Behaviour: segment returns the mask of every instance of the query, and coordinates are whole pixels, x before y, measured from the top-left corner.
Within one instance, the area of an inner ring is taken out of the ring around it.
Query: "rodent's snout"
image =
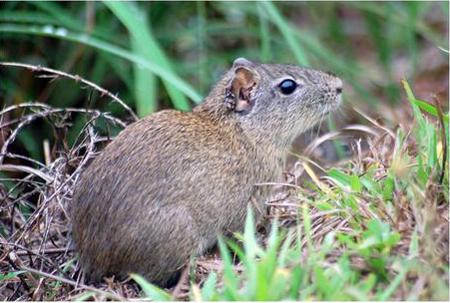
[[[343,81],[339,78],[333,75],[328,74],[327,80],[327,95],[326,93],[327,102],[331,107],[331,111],[337,108],[340,104],[342,100],[343,85]]]
[[[332,77],[334,78],[331,84],[335,91],[337,95],[340,95],[342,93],[343,89],[343,83],[341,79],[337,77]]]
[[[336,94],[338,96],[342,93],[343,89],[343,83],[341,79],[339,78],[332,72],[326,71],[328,72],[325,72],[329,79],[326,81],[330,83],[330,87]]]

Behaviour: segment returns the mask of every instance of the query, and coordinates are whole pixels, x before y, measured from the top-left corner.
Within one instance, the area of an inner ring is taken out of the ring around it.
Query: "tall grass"
[[[383,82],[376,84],[382,87],[386,100],[395,103],[398,98],[398,79],[394,79],[392,69],[394,56],[406,49],[412,66],[416,66],[419,52],[418,39],[426,39],[448,50],[448,41],[425,23],[424,16],[437,5],[445,13],[449,5],[414,2],[392,3],[308,3],[236,2],[231,5],[223,2],[173,4],[164,2],[138,3],[116,3],[110,2],[84,3],[28,2],[8,2],[3,4],[0,13],[0,40],[5,49],[0,54],[0,61],[29,61],[78,74],[99,84],[105,83],[136,109],[139,116],[144,116],[162,107],[173,107],[185,111],[204,97],[209,88],[235,57],[244,56],[257,60],[293,63],[332,71],[345,79],[345,84],[356,92],[355,100],[362,99],[376,106],[379,102],[368,85],[371,73],[367,73],[363,62],[357,62],[351,54],[355,51],[350,39],[354,34],[345,19],[338,16],[343,12],[350,11],[360,15],[355,22],[361,22],[363,39],[376,50],[379,62],[383,68]],[[86,106],[86,100],[65,84],[59,84],[63,88],[51,90],[44,102],[57,106]],[[7,81],[3,88],[5,94],[4,103],[10,105],[13,100],[35,98],[27,88],[22,91]],[[310,26],[302,23],[303,19],[316,26]],[[23,144],[30,145],[25,137]],[[103,105],[93,105],[104,109]],[[368,77],[359,77],[363,73]]]
[[[185,3],[177,6],[167,3],[73,3],[31,2],[27,3],[6,3],[0,12],[0,30],[2,40],[6,47],[18,39],[29,51],[33,51],[33,42],[43,41],[40,36],[53,37],[49,42],[57,47],[39,54],[43,62],[57,69],[68,59],[66,54],[58,52],[77,45],[64,43],[68,41],[85,44],[93,48],[93,52],[83,52],[94,63],[76,71],[87,77],[100,64],[115,65],[111,60],[94,60],[106,52],[129,64],[133,64],[134,68],[125,70],[113,69],[119,79],[135,79],[136,87],[128,87],[131,102],[143,116],[158,108],[158,99],[163,96],[149,75],[162,79],[164,87],[174,107],[184,110],[189,108],[186,97],[197,103],[201,99],[197,91],[180,78],[188,79],[199,68],[210,77],[203,76],[197,86],[211,85],[215,81],[214,70],[218,67],[224,68],[237,53],[255,59],[271,59],[280,62],[291,62],[331,70],[345,78],[350,86],[355,86],[362,94],[371,95],[358,78],[363,67],[346,54],[354,49],[345,38],[352,32],[337,31],[345,26],[344,20],[336,17],[343,10],[355,10],[365,22],[364,36],[376,49],[388,81],[387,86],[398,83],[392,77],[392,63],[394,54],[405,47],[410,54],[411,65],[416,65],[418,48],[417,39],[424,38],[447,49],[448,41],[428,27],[422,18],[434,5],[427,3],[390,3],[306,4],[301,2],[289,4],[266,2],[224,4],[220,2],[203,4]],[[333,30],[334,35],[328,35],[319,27],[299,25],[299,14],[315,21],[312,17],[320,9],[322,15],[318,23]],[[198,48],[208,49],[208,67],[202,66],[196,58]],[[7,51],[2,54],[2,60],[20,60],[24,54]],[[227,43],[239,43],[231,48],[221,46]],[[247,29],[236,34],[243,25]],[[446,8],[445,4],[437,4],[442,6],[443,14]],[[138,72],[140,66],[147,74]],[[89,6],[93,16],[88,17]],[[145,91],[151,93],[145,99]],[[339,49],[334,49],[333,45],[339,45]],[[139,79],[145,76],[147,81]],[[89,28],[87,22],[93,23]]]

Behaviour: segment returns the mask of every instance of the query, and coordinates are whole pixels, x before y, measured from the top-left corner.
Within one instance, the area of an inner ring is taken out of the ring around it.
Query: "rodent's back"
[[[217,123],[198,113],[182,113],[174,111],[163,111],[143,119],[128,127],[115,138],[84,172],[73,198],[73,236],[87,272],[91,272],[94,279],[106,274],[126,271],[138,271],[163,284],[165,275],[161,268],[178,268],[180,260],[186,260],[192,251],[200,252],[214,243],[217,234],[241,224],[245,215],[246,205],[252,193],[253,184],[257,182],[254,170],[253,146],[239,131],[238,126],[231,123],[226,127],[218,127]],[[214,186],[217,184],[227,184],[227,186]]]

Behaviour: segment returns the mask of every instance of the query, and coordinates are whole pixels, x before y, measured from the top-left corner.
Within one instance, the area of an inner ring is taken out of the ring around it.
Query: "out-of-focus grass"
[[[91,64],[71,66],[77,73],[87,76],[98,65],[115,65],[109,60],[94,60],[104,52],[112,53],[119,60],[133,64],[134,69],[119,70],[113,67],[111,77],[135,79],[138,84],[144,75],[135,71],[140,67],[148,73],[162,79],[173,106],[184,110],[188,108],[186,97],[199,102],[199,95],[177,77],[195,76],[200,83],[194,83],[198,87],[209,87],[217,78],[216,67],[224,68],[237,55],[264,60],[272,59],[278,62],[290,62],[331,70],[345,78],[348,84],[367,96],[371,93],[362,86],[359,77],[362,66],[347,54],[354,52],[348,38],[353,34],[351,30],[346,29],[345,19],[337,17],[342,11],[351,10],[361,14],[366,26],[359,35],[364,35],[368,42],[374,45],[388,81],[387,86],[397,84],[392,77],[392,62],[396,53],[408,49],[411,65],[416,66],[418,51],[418,39],[422,37],[445,47],[449,42],[424,24],[423,17],[434,5],[427,3],[348,3],[338,5],[334,3],[237,3],[230,5],[222,2],[201,4],[187,3],[176,5],[165,3],[63,3],[6,3],[0,12],[1,38],[7,50],[2,53],[1,59],[23,61],[32,51],[40,61],[57,69],[64,65],[71,52],[59,52],[76,46],[63,42],[68,40],[78,43],[85,43],[94,49],[84,51],[83,55]],[[162,94],[149,79],[149,88],[124,87],[130,100],[143,115],[157,109]],[[295,13],[301,12],[313,21],[318,9],[320,12],[320,25],[326,25],[332,36],[318,27],[300,25]],[[57,47],[43,51],[37,46],[43,38],[29,35],[46,35],[56,40],[46,40]],[[30,53],[14,53],[8,50],[17,39]],[[208,58],[195,58],[205,54],[200,49],[208,49]],[[144,99],[143,89],[151,93]],[[397,96],[388,96],[393,101],[398,100]],[[87,14],[89,5],[94,13]],[[198,77],[198,67],[204,76]],[[442,3],[443,14],[447,7]],[[340,45],[336,50],[333,45]],[[246,31],[239,30],[244,26]]]
[[[333,72],[339,75],[355,93],[353,100],[363,100],[377,107],[379,99],[368,85],[372,83],[381,88],[385,100],[394,104],[399,99],[398,80],[394,78],[393,69],[395,57],[406,52],[411,66],[416,67],[421,50],[419,41],[423,39],[448,49],[448,40],[428,25],[424,17],[432,10],[445,15],[449,4],[412,2],[310,3],[235,2],[181,3],[156,2],[144,3],[106,3],[6,2],[0,8],[0,40],[4,48],[0,53],[0,60],[36,63],[80,75],[116,92],[142,116],[161,108],[170,107],[187,110],[201,99],[234,58],[244,56],[256,60],[299,64]],[[50,86],[40,100],[55,106],[92,106],[115,112],[117,108],[107,108],[102,104],[91,104],[72,87],[60,82],[57,88]],[[374,78],[363,62],[354,59],[359,49],[351,42],[354,36],[362,36],[362,43],[373,47],[384,75]],[[18,87],[7,81],[2,87],[5,105],[35,98],[32,86]],[[35,149],[28,142],[24,134],[21,139],[28,149]],[[357,29],[349,22],[360,22]],[[403,76],[413,79],[415,68],[411,74]]]
[[[163,69],[174,72],[172,67],[168,59],[155,39],[149,29],[149,24],[144,13],[138,10],[137,4],[121,2],[104,2],[109,7],[128,29],[134,46],[138,53],[144,56],[149,62],[158,62]],[[149,95],[144,92],[154,89],[155,85],[148,87],[154,80],[149,78],[145,70],[142,69],[139,64],[135,64],[135,73],[137,104],[138,113],[143,116],[156,110],[156,93]],[[170,81],[164,80],[164,84],[171,98],[175,107],[182,110],[187,110],[190,108],[186,98]],[[150,83],[145,83],[149,80]]]

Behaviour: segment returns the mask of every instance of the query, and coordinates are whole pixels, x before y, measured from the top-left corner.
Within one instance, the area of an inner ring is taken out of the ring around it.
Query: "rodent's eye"
[[[280,90],[283,94],[288,95],[293,93],[297,87],[297,83],[295,81],[288,79],[283,81],[279,84],[279,86]]]

